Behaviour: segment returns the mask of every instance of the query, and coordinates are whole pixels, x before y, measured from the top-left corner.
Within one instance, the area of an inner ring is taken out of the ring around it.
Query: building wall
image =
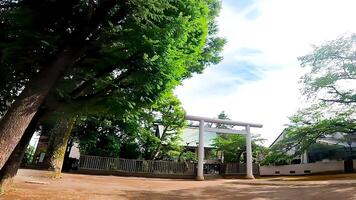
[[[319,162],[315,163],[299,164],[288,165],[276,166],[261,166],[260,169],[260,175],[263,176],[284,175],[298,175],[313,174],[329,172],[344,172],[344,161],[331,161],[327,162]],[[354,160],[353,163],[354,170],[356,170],[356,160]]]

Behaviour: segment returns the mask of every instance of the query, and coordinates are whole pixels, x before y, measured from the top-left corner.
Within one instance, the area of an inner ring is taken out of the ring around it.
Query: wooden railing
[[[246,174],[246,164],[244,163],[226,163],[225,174]],[[259,175],[259,165],[255,163],[253,163],[253,174],[258,175]]]
[[[195,175],[195,164],[193,163],[176,162],[170,161],[160,161],[142,160],[124,159],[120,158],[100,157],[96,156],[80,155],[79,168],[81,169],[92,170],[115,171],[123,172],[140,173],[166,174],[189,175]]]

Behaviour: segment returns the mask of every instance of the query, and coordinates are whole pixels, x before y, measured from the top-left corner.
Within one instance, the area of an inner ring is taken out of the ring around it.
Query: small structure
[[[344,160],[352,159],[356,159],[356,134],[345,134],[340,132],[336,132],[336,133],[324,136],[316,140],[314,144],[310,145],[310,146],[304,153],[299,156],[297,156],[292,160],[290,164],[303,164],[319,162],[337,161]],[[283,131],[274,141],[269,147],[270,148],[275,145],[285,137],[285,132]],[[287,152],[288,155],[292,155],[295,153],[295,149],[293,148]]]
[[[324,173],[353,173],[356,169],[356,148],[356,134],[347,134],[336,132],[336,133],[324,136],[316,140],[314,144],[310,145],[308,149],[301,155],[296,157],[289,163],[285,165],[274,165],[262,166],[260,169],[260,175],[264,176],[295,175],[300,175]],[[285,137],[285,132],[282,132],[271,145],[271,147],[280,141]],[[291,156],[295,153],[295,149],[293,148],[286,153]]]
[[[199,137],[198,156],[198,160],[197,175],[196,180],[204,180],[203,168],[204,164],[204,131],[208,131],[225,134],[240,134],[245,135],[246,139],[246,149],[247,163],[246,161],[247,178],[253,179],[252,158],[251,136],[250,127],[257,128],[262,128],[262,125],[260,124],[241,122],[228,120],[216,119],[196,116],[186,115],[185,118],[186,120],[195,121],[199,122]],[[240,130],[220,128],[214,128],[206,127],[204,123],[213,123],[230,125],[244,127],[245,130]]]

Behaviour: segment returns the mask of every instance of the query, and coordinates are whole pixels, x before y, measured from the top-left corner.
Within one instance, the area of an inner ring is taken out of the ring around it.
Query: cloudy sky
[[[252,130],[268,140],[264,145],[269,145],[281,132],[285,124],[289,122],[287,117],[295,113],[303,102],[299,94],[299,88],[298,81],[303,72],[296,57],[305,55],[312,50],[312,46],[348,33],[356,32],[356,14],[354,10],[356,6],[356,0],[223,0],[221,13],[218,20],[220,35],[228,40],[223,52],[224,59],[220,64],[207,68],[203,74],[195,75],[190,79],[183,82],[182,86],[178,87],[175,92],[182,103],[188,114],[210,117],[216,117],[223,109],[233,120],[251,122],[262,123],[265,128]]]

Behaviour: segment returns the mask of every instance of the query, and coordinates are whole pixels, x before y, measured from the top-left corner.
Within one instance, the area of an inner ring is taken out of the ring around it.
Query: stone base
[[[254,179],[256,178],[252,175],[246,175],[246,177],[244,178],[249,179]]]
[[[196,176],[196,180],[199,181],[204,181],[204,176]]]

